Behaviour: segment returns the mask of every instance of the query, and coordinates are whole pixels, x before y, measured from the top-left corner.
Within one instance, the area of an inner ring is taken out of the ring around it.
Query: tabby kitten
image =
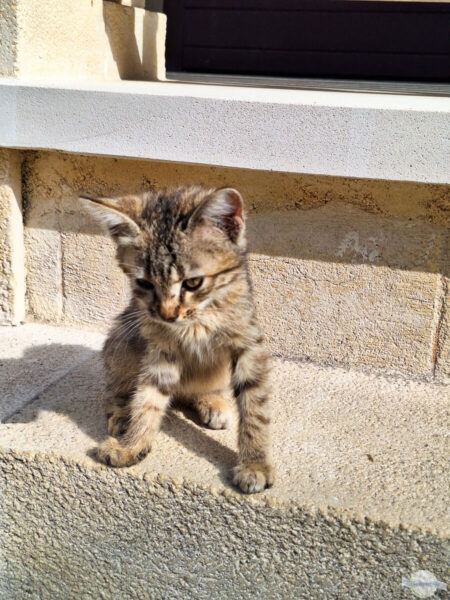
[[[94,214],[107,228],[117,247],[117,261],[130,280],[133,295],[129,305],[118,318],[105,343],[103,353],[107,381],[106,395],[109,438],[98,447],[98,459],[111,466],[122,467],[132,465],[144,458],[149,451],[171,399],[190,403],[198,412],[203,423],[214,429],[227,428],[231,421],[231,401],[236,397],[239,411],[239,461],[233,472],[233,483],[246,493],[259,492],[273,483],[270,449],[268,384],[269,360],[255,317],[246,262],[246,245],[242,197],[235,189],[214,189],[191,185],[167,193],[148,193],[115,199],[81,196]]]

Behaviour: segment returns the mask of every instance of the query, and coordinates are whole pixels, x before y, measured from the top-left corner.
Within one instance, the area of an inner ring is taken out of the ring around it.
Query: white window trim
[[[0,147],[57,150],[83,154],[89,154],[324,175],[440,183],[450,183],[450,98],[441,97],[286,89],[239,87],[163,82],[137,82],[129,81],[89,84],[48,84],[0,78]]]

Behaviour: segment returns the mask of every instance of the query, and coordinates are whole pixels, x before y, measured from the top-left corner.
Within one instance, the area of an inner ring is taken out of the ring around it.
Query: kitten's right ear
[[[94,217],[109,233],[115,242],[121,246],[133,245],[137,237],[140,235],[141,231],[136,221],[140,213],[141,203],[140,199],[135,196],[128,196],[114,199],[110,198],[98,198],[85,194],[80,194],[79,197],[82,203]]]
[[[230,240],[238,245],[245,245],[244,231],[243,200],[241,194],[233,188],[226,187],[217,189],[203,200],[195,210],[191,217],[191,222],[193,226],[202,221],[206,221],[217,227],[226,233]]]

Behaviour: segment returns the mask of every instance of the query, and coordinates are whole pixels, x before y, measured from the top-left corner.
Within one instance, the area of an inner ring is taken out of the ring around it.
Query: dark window
[[[317,0],[165,0],[164,9],[168,17],[168,27],[166,57],[168,71],[199,73],[286,77],[450,82],[450,5],[442,3]]]

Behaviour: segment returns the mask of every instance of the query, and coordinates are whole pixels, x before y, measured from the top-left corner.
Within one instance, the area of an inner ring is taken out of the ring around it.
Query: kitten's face
[[[220,232],[206,225],[199,225],[193,231],[183,232],[176,229],[168,240],[155,239],[151,234],[144,235],[145,243],[135,257],[136,267],[130,275],[133,293],[139,306],[154,319],[177,325],[181,325],[200,320],[207,309],[217,307],[228,292],[241,267],[242,257],[240,253],[235,251]]]
[[[229,189],[212,191],[204,188],[193,187],[180,189],[170,195],[149,194],[141,198],[129,198],[117,200],[112,213],[102,213],[102,217],[107,214],[107,223],[112,236],[117,242],[119,263],[130,279],[132,292],[143,315],[152,320],[176,327],[183,326],[200,321],[207,316],[208,312],[220,310],[221,303],[233,289],[233,283],[241,275],[245,244],[243,232],[242,200],[237,191]],[[125,208],[126,212],[125,220],[117,213]]]

